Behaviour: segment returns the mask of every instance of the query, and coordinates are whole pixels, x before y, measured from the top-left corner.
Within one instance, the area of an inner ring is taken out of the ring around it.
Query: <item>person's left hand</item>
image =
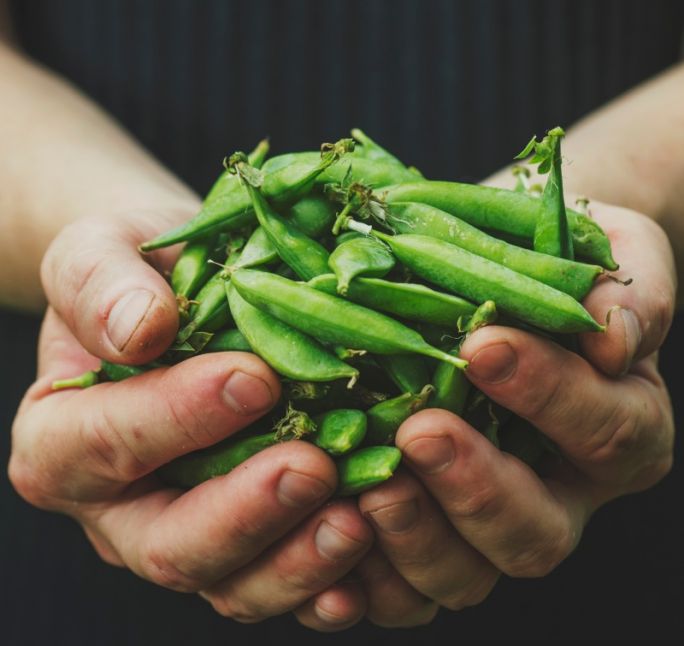
[[[498,450],[482,435],[454,414],[436,409],[421,411],[402,425],[395,439],[409,468],[360,497],[359,506],[375,527],[378,544],[355,569],[365,589],[367,618],[381,626],[411,626],[431,621],[440,607],[456,610],[484,601],[502,572],[513,577],[539,577],[547,574],[573,551],[591,514],[610,499],[650,487],[666,475],[671,467],[674,429],[669,395],[657,368],[657,353],[672,320],[676,292],[674,265],[669,244],[662,230],[646,217],[625,209],[596,205],[597,218],[611,239],[615,255],[623,267],[618,275],[635,279],[629,288],[603,278],[583,303],[599,322],[615,304],[606,334],[581,335],[582,356],[569,352],[549,340],[512,328],[493,326],[476,331],[464,344],[461,355],[471,363],[466,374],[487,396],[532,423],[559,447],[564,457],[550,461],[539,474],[511,455]],[[336,614],[342,624],[344,607],[354,607],[349,597],[318,595],[297,611],[301,623],[324,630],[319,613]]]

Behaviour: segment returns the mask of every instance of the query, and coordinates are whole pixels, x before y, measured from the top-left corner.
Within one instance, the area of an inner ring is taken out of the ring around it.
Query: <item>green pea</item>
[[[338,484],[337,495],[342,496],[354,495],[371,488],[392,477],[401,460],[401,451],[395,447],[379,446],[372,446],[357,450],[341,457],[336,462],[338,474]]]
[[[365,443],[369,445],[385,445],[394,443],[395,435],[402,423],[415,413],[425,408],[435,388],[429,384],[424,386],[419,393],[408,392],[396,397],[377,403],[366,411],[368,426]]]
[[[348,453],[358,447],[364,439],[367,428],[367,420],[364,411],[353,409],[335,409],[318,416],[315,420],[318,430],[314,437],[314,442],[318,447],[335,456]]]
[[[337,277],[337,292],[342,295],[346,295],[348,290],[350,281],[357,276],[377,277],[382,278],[395,266],[395,260],[388,247],[376,239],[363,236],[359,236],[346,241],[336,247],[330,256],[328,264]]]

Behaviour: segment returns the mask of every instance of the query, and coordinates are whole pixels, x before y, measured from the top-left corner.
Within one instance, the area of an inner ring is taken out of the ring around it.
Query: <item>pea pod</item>
[[[253,305],[293,327],[309,333],[322,341],[365,350],[378,354],[392,354],[413,352],[452,363],[458,367],[465,368],[468,363],[431,346],[415,331],[392,319],[374,311],[316,290],[305,284],[297,283],[277,275],[246,269],[238,269],[232,276],[232,282],[243,297]]]
[[[244,351],[251,352],[252,350],[247,340],[241,332],[237,329],[227,329],[215,333],[207,344],[203,349],[204,352]]]
[[[337,292],[342,295],[346,295],[348,290],[350,281],[357,276],[376,277],[382,278],[395,266],[395,260],[388,247],[376,239],[364,236],[359,236],[346,241],[336,247],[329,257],[328,264],[337,277]]]
[[[258,226],[252,233],[245,245],[240,256],[239,262],[240,266],[247,267],[252,267],[259,266],[273,262],[279,258],[277,250],[271,241],[267,233],[262,226]]]
[[[527,241],[532,242],[536,225],[543,207],[541,200],[524,193],[479,185],[451,182],[429,181],[409,182],[384,188],[384,200],[390,205],[397,202],[418,202],[430,205],[452,214],[477,227],[510,234]],[[568,209],[567,216],[575,250],[577,255],[611,270],[616,270],[618,266],[612,256],[610,241],[597,223],[587,216]]]
[[[356,156],[362,157],[369,160],[383,162],[391,164],[395,164],[402,168],[406,168],[404,164],[395,156],[381,146],[358,128],[353,128],[351,132],[352,137],[362,145],[356,148]]]
[[[204,206],[196,216],[187,222],[155,238],[140,245],[140,250],[145,252],[201,237],[217,231],[235,230],[254,222],[254,215],[249,194],[241,183],[237,183],[225,194]],[[342,155],[353,148],[352,140],[342,140],[321,154],[317,161],[306,161],[293,163],[263,176],[262,189],[264,196],[272,200],[275,206],[286,206],[298,200],[310,191],[316,178]]]
[[[318,447],[335,456],[345,454],[357,448],[364,439],[367,428],[367,420],[364,412],[356,409],[334,409],[316,417],[315,421],[318,429],[314,437],[314,442]]]
[[[429,384],[424,386],[419,393],[408,392],[396,397],[379,402],[367,410],[368,427],[365,444],[370,445],[385,445],[394,443],[395,435],[401,424],[413,414],[425,408],[435,388]]]
[[[582,300],[591,289],[596,279],[604,271],[600,266],[576,262],[519,247],[489,235],[464,221],[437,208],[429,205],[416,203],[392,203],[389,208],[387,223],[396,232],[431,236],[445,241],[551,286],[572,296],[577,300]]]
[[[401,452],[396,447],[378,446],[372,446],[356,450],[338,459],[336,463],[338,474],[338,484],[337,495],[342,496],[354,495],[371,488],[392,477],[401,460]]]
[[[226,283],[226,291],[232,314],[238,327],[255,353],[262,357],[269,365],[282,375],[296,380],[318,382],[347,378],[355,381],[358,376],[358,370],[331,354],[312,338],[272,316],[254,307],[244,299],[234,285],[236,275],[245,270],[241,270],[234,275],[232,280]]]
[[[324,196],[312,194],[304,197],[290,207],[286,214],[287,219],[292,222],[306,235],[312,238],[318,238],[328,231],[329,231],[335,219],[335,210],[332,204]]]
[[[407,234],[391,236],[375,232],[377,236],[389,244],[397,258],[417,275],[441,287],[479,303],[493,299],[501,310],[527,323],[551,332],[575,332],[604,331],[606,327],[596,322],[586,310],[572,297],[547,285],[441,240],[425,236]]]
[[[428,369],[422,356],[413,354],[397,354],[395,355],[380,355],[374,358],[402,393],[406,392],[417,393],[421,391],[423,387],[431,382],[430,375]],[[438,366],[443,366],[460,373],[464,372],[451,364],[443,362],[439,362]]]
[[[214,331],[226,326],[231,320],[230,311],[226,301],[224,284],[226,279],[220,270],[209,279],[196,296],[196,304],[192,305],[189,311],[190,322],[177,333],[177,342],[182,343],[198,330]]]
[[[144,373],[153,368],[158,367],[158,364],[154,363],[142,366],[134,366],[112,363],[102,359],[100,369],[88,371],[76,377],[72,378],[52,381],[51,390],[60,390],[72,388],[87,388],[103,381],[121,381]]]
[[[208,261],[214,258],[218,235],[199,239],[186,245],[174,265],[171,275],[171,286],[179,302],[179,306],[183,309],[187,309],[187,300],[193,297],[197,292],[218,268]]]
[[[350,282],[346,297],[350,300],[370,308],[380,310],[410,320],[441,325],[453,328],[460,316],[473,314],[477,306],[457,296],[437,291],[423,285],[408,283],[399,283],[373,278],[356,278]],[[332,273],[312,278],[308,283],[311,287],[332,295],[336,294],[337,286],[337,279]]]

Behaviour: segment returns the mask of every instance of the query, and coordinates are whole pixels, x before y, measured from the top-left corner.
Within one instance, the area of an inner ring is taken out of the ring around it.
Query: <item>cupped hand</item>
[[[215,478],[187,492],[162,486],[154,474],[155,469],[177,456],[213,444],[248,425],[274,406],[280,395],[279,379],[258,357],[247,353],[220,353],[192,358],[172,367],[157,369],[119,383],[102,383],[85,390],[51,391],[51,382],[98,367],[98,358],[133,365],[155,359],[173,340],[178,324],[175,298],[160,272],[168,271],[178,250],[155,252],[145,262],[137,252],[137,244],[186,219],[189,213],[134,212],[115,219],[90,218],[69,226],[52,242],[41,271],[50,305],[40,334],[38,378],[25,395],[15,420],[9,472],[13,485],[26,500],[41,508],[68,514],[79,522],[102,559],[165,587],[184,592],[198,592],[222,614],[243,621],[255,621],[294,609],[321,592],[328,600],[328,614],[320,614],[321,629],[344,627],[358,619],[366,608],[355,584],[337,583],[361,558],[372,542],[372,530],[351,501],[326,502],[336,487],[336,470],[327,455],[309,443],[295,441],[268,448],[225,476]]]
[[[527,420],[557,445],[562,455],[535,472],[513,456],[499,450],[458,416],[436,409],[422,411],[405,422],[395,441],[404,454],[405,469],[390,481],[360,496],[360,508],[375,528],[377,545],[355,570],[367,597],[367,617],[383,626],[411,626],[430,621],[440,607],[457,610],[483,601],[502,573],[512,577],[540,577],[550,572],[576,548],[589,517],[603,504],[619,496],[651,487],[671,468],[674,428],[670,398],[657,366],[658,350],[668,331],[675,304],[676,280],[671,249],[664,232],[647,217],[625,209],[594,203],[594,215],[610,237],[620,268],[614,277],[634,280],[628,287],[603,276],[583,304],[602,323],[610,310],[607,332],[582,335],[580,357],[547,339],[501,325],[482,328],[465,341],[461,355],[470,362],[467,374],[471,381],[490,398]],[[314,598],[299,616],[306,620]]]

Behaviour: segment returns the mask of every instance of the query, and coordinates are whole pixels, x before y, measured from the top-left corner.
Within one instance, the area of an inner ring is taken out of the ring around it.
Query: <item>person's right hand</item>
[[[257,621],[296,608],[323,591],[332,610],[319,621],[321,629],[345,628],[364,614],[363,597],[344,588],[355,584],[336,583],[365,555],[373,535],[354,502],[337,500],[323,506],[336,487],[336,468],[326,454],[309,443],[293,441],[267,449],[227,475],[213,479],[187,492],[163,487],[152,472],[175,457],[215,443],[253,422],[275,404],[281,391],[277,377],[257,356],[246,353],[220,353],[196,357],[169,368],[160,368],[122,382],[100,384],[85,390],[51,391],[51,381],[73,376],[98,366],[98,358],[134,365],[154,359],[173,341],[178,325],[175,298],[159,271],[169,270],[177,250],[164,250],[149,257],[156,269],[139,256],[136,245],[188,217],[186,212],[171,216],[139,211],[113,219],[86,218],[69,226],[54,240],[42,264],[43,285],[50,304],[40,337],[38,377],[23,399],[14,424],[9,476],[18,493],[34,506],[71,515],[80,523],[100,556],[110,564],[127,567],[140,576],[172,590],[201,593],[221,614],[243,621]],[[349,607],[348,599],[357,599],[358,608]],[[335,626],[335,615],[345,618]]]

